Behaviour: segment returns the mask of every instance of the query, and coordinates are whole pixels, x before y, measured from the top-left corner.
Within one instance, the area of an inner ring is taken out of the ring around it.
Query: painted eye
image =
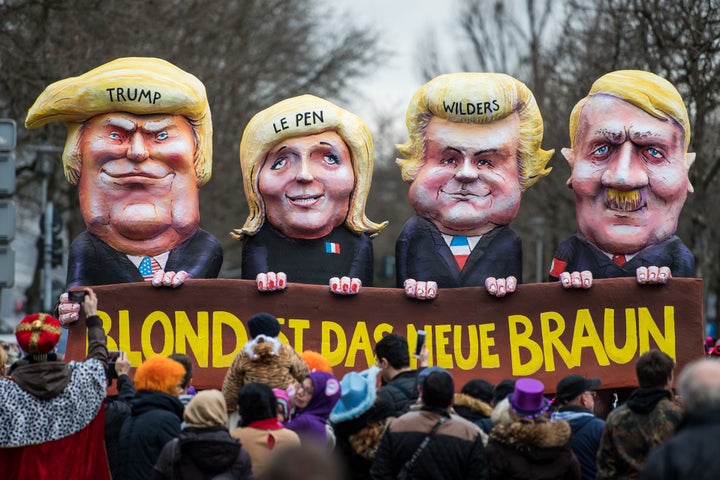
[[[603,145],[592,152],[593,155],[600,157],[605,155],[610,152],[609,151],[609,147],[607,145]]]
[[[336,165],[340,164],[340,161],[339,156],[334,153],[328,153],[323,156],[323,161],[328,164],[331,165]]]
[[[121,138],[121,134],[115,131],[113,131],[108,134],[108,137],[113,140],[120,140]]]
[[[492,164],[489,160],[485,159],[480,159],[478,160],[477,161],[477,165],[478,167],[487,166],[492,166]]]
[[[648,154],[649,155],[653,158],[656,159],[663,159],[665,158],[663,154],[659,151],[656,149],[651,147],[646,150]]]
[[[157,140],[165,140],[169,138],[169,134],[165,131],[164,131],[157,134],[156,137]]]
[[[451,158],[442,159],[440,160],[440,164],[455,165],[457,164],[457,160],[456,159],[451,157]]]
[[[271,166],[270,170],[277,170],[285,166],[287,162],[287,158],[286,157],[282,157],[277,159],[276,159]]]

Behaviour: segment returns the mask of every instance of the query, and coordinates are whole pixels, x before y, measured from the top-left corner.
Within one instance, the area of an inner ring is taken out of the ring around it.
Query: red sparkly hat
[[[18,345],[25,353],[34,354],[46,354],[51,352],[57,344],[61,336],[61,328],[58,319],[43,313],[39,313],[25,316],[22,321],[16,326],[15,333]]]

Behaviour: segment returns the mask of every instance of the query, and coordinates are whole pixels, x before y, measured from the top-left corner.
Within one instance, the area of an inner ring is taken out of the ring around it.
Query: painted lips
[[[324,194],[317,195],[286,196],[290,204],[301,207],[310,207],[316,205],[324,196]]]

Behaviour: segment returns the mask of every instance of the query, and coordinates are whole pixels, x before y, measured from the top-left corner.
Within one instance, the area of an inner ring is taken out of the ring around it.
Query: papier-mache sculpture
[[[116,59],[76,77],[64,79],[48,86],[28,111],[26,128],[35,128],[52,122],[63,121],[69,126],[69,132],[62,157],[66,179],[78,187],[81,211],[87,229],[74,240],[70,248],[67,277],[67,286],[112,284],[147,280],[158,286],[179,286],[188,278],[216,278],[221,267],[223,258],[222,248],[213,236],[199,228],[199,188],[210,179],[212,164],[212,127],[210,110],[204,86],[197,78],[164,60],[153,58],[134,57]],[[67,298],[61,298],[60,318],[63,323],[77,319],[78,305],[66,303]]]
[[[398,147],[405,159],[398,159],[404,181],[409,183],[409,199],[417,215],[406,223],[396,243],[397,286],[405,289],[407,296],[423,299],[435,298],[438,288],[447,288],[484,285],[491,295],[502,296],[513,291],[522,279],[522,249],[520,239],[508,225],[518,213],[522,192],[551,171],[546,166],[553,152],[542,150],[543,128],[542,117],[531,91],[522,83],[508,75],[495,73],[458,73],[439,76],[424,85],[412,97],[405,117],[410,140]]]
[[[567,288],[590,288],[593,278],[636,277],[638,283],[664,284],[672,277],[695,277],[694,256],[675,234],[681,210],[687,197],[693,190],[687,173],[695,158],[695,153],[688,153],[691,133],[688,115],[680,94],[670,82],[650,72],[627,70],[608,73],[593,84],[588,95],[576,104],[570,118],[570,148],[561,150],[572,170],[568,185],[575,197],[578,232],[560,244],[555,254],[550,270],[550,280],[559,280]]]
[[[242,228],[232,231],[233,236],[242,241],[242,278],[256,280],[260,291],[282,290],[291,282],[329,285],[332,292],[340,294],[356,294],[362,285],[373,285],[373,252],[371,237],[381,231],[388,223],[373,223],[365,216],[365,206],[371,183],[374,156],[372,138],[366,126],[359,117],[323,99],[310,95],[303,95],[281,101],[255,115],[246,126],[240,145],[240,160],[249,215]]]

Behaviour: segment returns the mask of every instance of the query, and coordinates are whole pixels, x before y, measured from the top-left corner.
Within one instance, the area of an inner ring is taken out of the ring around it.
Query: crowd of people
[[[476,378],[459,387],[448,370],[428,365],[426,352],[421,353],[418,369],[411,369],[408,341],[400,335],[389,333],[375,344],[376,365],[362,372],[350,371],[339,380],[317,354],[301,355],[279,340],[280,324],[272,314],[258,313],[247,320],[250,337],[228,369],[222,388],[197,391],[192,387],[193,363],[185,354],[149,357],[134,372],[124,353],[109,363],[106,340],[97,311],[98,298],[91,289],[85,289],[84,313],[89,345],[86,361],[65,363],[53,353],[62,332],[58,320],[47,314],[30,315],[17,325],[16,336],[22,355],[9,365],[5,349],[0,349],[0,467],[5,478],[152,479],[574,479],[711,479],[718,448],[711,438],[720,431],[720,362],[711,357],[688,364],[675,382],[675,360],[659,350],[647,350],[636,362],[637,385],[607,416],[600,413],[598,394],[608,394],[600,379],[571,374],[549,388],[536,378],[507,379],[495,384]],[[105,396],[115,378],[117,395]]]

